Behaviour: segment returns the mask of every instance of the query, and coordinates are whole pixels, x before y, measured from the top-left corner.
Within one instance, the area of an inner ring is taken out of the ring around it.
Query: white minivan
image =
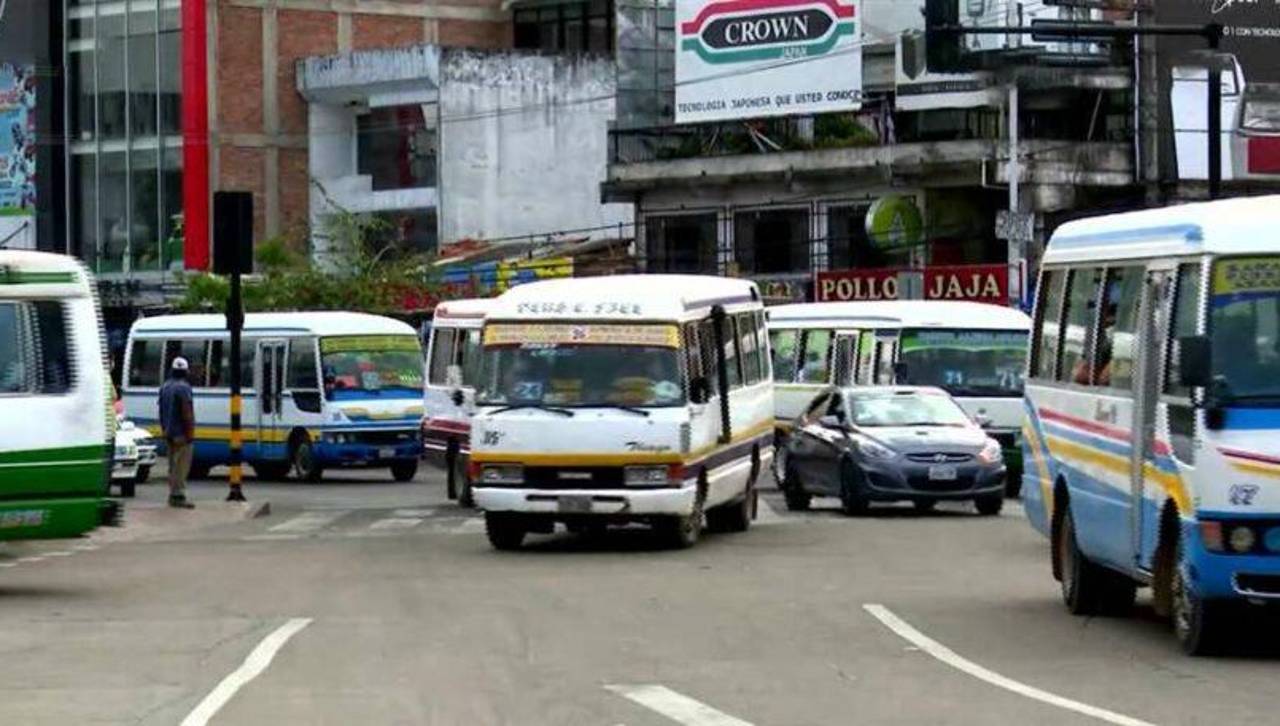
[[[514,288],[497,298],[484,323],[470,466],[475,501],[485,513],[488,537],[496,549],[518,548],[528,532],[551,533],[557,521],[577,530],[635,521],[651,524],[673,546],[688,547],[697,541],[704,525],[720,531],[745,531],[754,515],[756,478],[772,451],[773,393],[763,307],[757,286],[748,280],[676,275],[627,275],[534,282]]]
[[[492,306],[491,299],[465,299],[441,303],[435,308],[427,350],[427,373],[424,392],[425,415],[422,424],[424,455],[428,461],[443,467],[446,472],[448,498],[457,500],[464,506],[473,506],[472,496],[466,472],[471,449],[470,432],[480,348],[480,337],[485,315]]]

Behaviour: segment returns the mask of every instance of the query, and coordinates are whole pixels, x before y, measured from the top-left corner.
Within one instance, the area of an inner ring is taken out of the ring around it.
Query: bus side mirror
[[[903,384],[907,382],[909,370],[907,364],[903,362],[898,362],[893,365],[894,381],[895,384]]]
[[[454,406],[459,407],[463,406],[465,399],[465,393],[459,388],[455,388],[452,393],[451,400]]]
[[[1181,385],[1189,387],[1208,387],[1212,384],[1211,367],[1212,354],[1210,339],[1206,336],[1186,336],[1178,339],[1178,349],[1179,381]]]
[[[697,376],[690,383],[690,390],[689,394],[690,402],[694,404],[705,404],[710,400],[711,388],[709,380],[704,376]]]

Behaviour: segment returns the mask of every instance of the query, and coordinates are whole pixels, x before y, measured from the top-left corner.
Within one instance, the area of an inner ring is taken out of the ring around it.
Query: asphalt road
[[[787,514],[777,493],[766,493],[756,525],[746,534],[709,536],[692,551],[662,551],[641,531],[617,531],[594,541],[562,535],[535,538],[525,552],[496,553],[487,546],[479,518],[445,501],[440,476],[423,473],[415,483],[396,484],[380,472],[317,485],[248,483],[247,494],[272,501],[272,516],[199,528],[176,527],[132,542],[15,544],[0,548],[0,724],[582,724],[591,726],[881,724],[1274,723],[1279,650],[1268,646],[1231,658],[1188,659],[1145,607],[1127,619],[1079,619],[1066,614],[1048,570],[1046,543],[1026,525],[1016,504],[998,518],[982,518],[959,504],[922,517],[909,509],[879,510],[864,518],[844,518],[834,508]],[[210,508],[225,492],[224,480],[193,485],[196,503]],[[157,499],[163,489],[148,484],[140,496]]]

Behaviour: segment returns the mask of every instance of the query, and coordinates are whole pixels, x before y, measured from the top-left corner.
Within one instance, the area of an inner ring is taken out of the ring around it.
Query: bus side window
[[[725,316],[723,320],[723,339],[728,385],[729,390],[739,389],[742,385],[741,355],[738,350],[738,342],[735,321],[735,316]]]
[[[755,316],[752,312],[735,316],[737,325],[744,385],[750,386],[760,382],[760,352],[757,345],[758,341]]]
[[[136,387],[150,387],[159,386],[161,382],[161,363],[163,347],[163,340],[134,340],[129,356],[127,386]]]
[[[1197,263],[1179,265],[1174,298],[1172,320],[1172,331],[1168,339],[1165,370],[1164,392],[1169,395],[1189,399],[1191,394],[1190,390],[1179,382],[1179,338],[1196,335],[1197,321],[1201,295],[1200,284],[1201,266]]]
[[[72,349],[67,327],[64,306],[55,300],[0,304],[0,393],[31,393],[48,395],[68,393],[74,383],[70,364]]]
[[[714,322],[710,317],[697,324],[697,338],[702,367],[702,375],[707,379],[709,396],[719,396],[718,355],[715,344]]]
[[[769,349],[768,332],[766,326],[765,316],[763,310],[758,310],[754,314],[755,331],[759,353],[758,359],[760,368],[759,380],[766,381],[771,380],[772,370],[772,364],[771,357],[768,353]]]
[[[1097,298],[1101,271],[1096,268],[1072,270],[1068,280],[1065,300],[1066,306],[1061,348],[1061,360],[1058,372],[1058,381],[1085,385],[1093,385],[1091,366],[1095,326],[1098,319]]]
[[[447,385],[448,369],[455,361],[455,343],[457,330],[452,328],[446,328],[432,327],[433,342],[430,349],[430,358],[428,375],[430,385],[443,386]]]
[[[896,339],[886,338],[877,339],[876,346],[877,350],[876,357],[875,383],[881,385],[891,385],[895,383],[895,378],[893,369],[897,344]]]
[[[875,361],[875,337],[873,331],[862,331],[858,346],[858,357],[856,377],[854,383],[861,385],[867,385],[872,383]]]
[[[317,362],[315,342],[313,338],[294,338],[289,341],[286,387],[291,392],[294,403],[300,411],[318,414],[321,410],[320,387],[317,370]]]
[[[830,346],[832,334],[830,330],[822,330],[812,329],[804,332],[802,347],[802,363],[798,382],[809,383],[829,383]]]
[[[773,381],[780,383],[789,383],[794,381],[797,370],[796,363],[798,351],[798,331],[794,329],[775,330],[769,331],[770,345],[773,362]]]
[[[461,366],[463,378],[462,382],[465,387],[475,387],[479,376],[479,369],[481,358],[481,344],[480,339],[481,331],[477,329],[471,329],[464,331],[458,331],[457,346],[460,350],[459,355],[459,365]]]
[[[1047,380],[1055,380],[1057,371],[1056,367],[1061,341],[1061,317],[1065,295],[1066,272],[1062,270],[1045,270],[1040,285],[1039,302],[1036,309],[1036,332],[1032,338],[1034,346],[1033,357],[1030,368],[1032,377]]]
[[[189,365],[188,382],[194,388],[207,386],[206,374],[207,370],[207,341],[201,340],[189,339],[187,340],[170,340],[165,342],[164,360],[162,367],[162,376],[167,378],[173,360],[178,357],[186,359]]]
[[[1104,289],[1104,299],[1102,307],[1093,369],[1095,384],[1130,391],[1132,384],[1137,320],[1145,271],[1141,266],[1109,269]]]

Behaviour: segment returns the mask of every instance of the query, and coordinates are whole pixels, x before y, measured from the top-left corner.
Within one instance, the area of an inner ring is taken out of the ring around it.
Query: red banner
[[[870,301],[899,299],[899,272],[923,272],[923,298],[930,300],[966,300],[1004,305],[1008,303],[1008,268],[1004,265],[966,265],[962,266],[941,266],[915,270],[904,268],[855,269],[820,272],[815,274],[815,299],[820,302],[835,301]]]

